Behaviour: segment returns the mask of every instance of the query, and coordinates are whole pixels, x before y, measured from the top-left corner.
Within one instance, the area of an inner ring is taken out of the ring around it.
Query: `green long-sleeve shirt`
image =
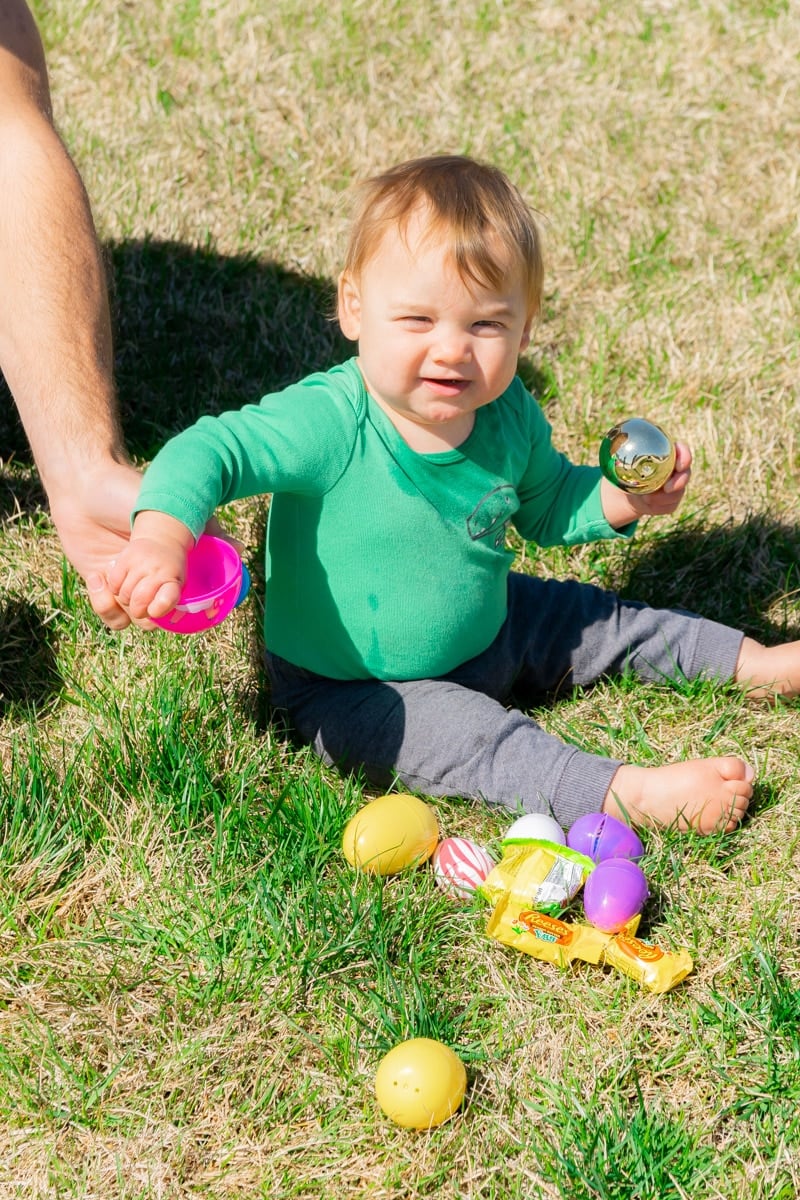
[[[571,544],[618,535],[601,513],[598,468],[573,465],[552,447],[549,423],[518,378],[498,400],[476,411],[473,433],[456,450],[424,455],[410,449],[365,388],[355,359],[235,411],[203,419],[164,445],[146,473],[136,508],[161,510],[184,522],[197,537],[217,506],[245,496],[271,492],[266,559],[265,641],[270,650],[295,664],[336,679],[408,679],[441,675],[487,648],[506,615],[506,579],[514,556],[504,542],[508,523],[540,545]]]

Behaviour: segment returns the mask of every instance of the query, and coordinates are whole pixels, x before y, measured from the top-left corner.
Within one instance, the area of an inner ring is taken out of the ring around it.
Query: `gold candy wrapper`
[[[495,905],[504,897],[512,899],[522,908],[531,908],[556,916],[578,892],[595,865],[591,859],[562,845],[542,840],[529,840],[524,842],[505,843],[503,857],[480,885],[479,892],[490,904]]]
[[[567,922],[529,907],[521,908],[510,895],[498,901],[487,926],[486,934],[503,943],[537,958],[564,967],[576,959],[595,964],[601,963],[605,949],[616,935],[604,932],[589,924]],[[626,926],[626,932],[635,933],[640,920],[637,914]]]
[[[568,922],[528,907],[522,907],[509,895],[498,900],[487,926],[487,934],[504,944],[563,968],[576,959],[597,965],[609,964],[655,993],[667,992],[690,973],[694,964],[687,951],[668,952],[634,937],[640,920],[638,913],[629,921],[622,932],[615,934],[606,933],[589,924]]]
[[[685,948],[675,952],[664,951],[659,947],[622,932],[616,935],[603,952],[603,961],[634,979],[651,992],[660,993],[668,991],[687,976],[693,970],[693,960]]]

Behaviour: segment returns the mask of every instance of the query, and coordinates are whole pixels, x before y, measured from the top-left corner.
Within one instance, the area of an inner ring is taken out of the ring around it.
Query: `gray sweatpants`
[[[477,798],[515,810],[550,812],[565,830],[578,816],[599,810],[620,761],[586,753],[549,734],[514,705],[627,670],[646,680],[704,676],[728,681],[733,675],[743,633],[683,610],[658,610],[590,585],[511,574],[509,578],[507,619],[493,643],[482,653],[443,677],[399,682],[331,680],[295,666],[267,651],[266,660],[274,708],[285,711],[300,737],[327,763],[346,771],[359,770],[378,788],[397,783],[423,795]]]

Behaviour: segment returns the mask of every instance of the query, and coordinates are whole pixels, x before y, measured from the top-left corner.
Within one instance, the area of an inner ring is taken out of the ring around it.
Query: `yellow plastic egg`
[[[375,1080],[375,1092],[378,1103],[385,1114],[398,1125],[408,1128],[421,1129],[437,1126],[451,1117],[463,1102],[467,1081],[465,1066],[450,1048],[435,1040],[427,1038],[416,1038],[399,1044],[386,1054],[379,1064]]]
[[[379,875],[396,873],[426,861],[435,850],[439,837],[438,825],[433,811],[421,800],[406,793],[380,796],[366,805],[348,822],[343,835],[342,848],[345,858],[352,865]]]

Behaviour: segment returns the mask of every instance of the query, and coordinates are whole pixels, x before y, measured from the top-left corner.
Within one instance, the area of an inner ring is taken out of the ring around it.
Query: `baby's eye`
[[[501,321],[491,320],[482,320],[474,322],[474,328],[478,331],[486,330],[488,332],[502,331],[506,327]]]
[[[400,319],[404,324],[411,327],[427,327],[430,323],[430,318],[420,314],[406,314]]]

